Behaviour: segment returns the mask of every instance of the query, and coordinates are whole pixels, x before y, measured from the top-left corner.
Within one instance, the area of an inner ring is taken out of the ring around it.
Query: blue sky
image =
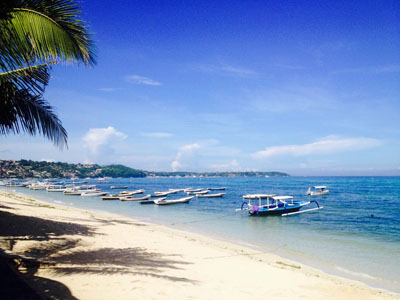
[[[238,170],[285,171],[295,175],[400,175],[400,3],[396,1],[205,1],[106,1],[82,0],[83,17],[88,23],[97,46],[98,63],[94,68],[55,66],[45,97],[55,108],[69,134],[69,149],[61,151],[43,138],[24,135],[1,137],[0,153],[3,159],[40,159],[73,162],[120,163],[136,168],[151,170],[184,170],[193,171]]]

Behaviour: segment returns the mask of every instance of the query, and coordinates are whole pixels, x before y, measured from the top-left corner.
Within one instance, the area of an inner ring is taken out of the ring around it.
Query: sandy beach
[[[192,233],[177,230],[116,215],[79,209],[72,207],[52,204],[0,190],[0,234],[1,256],[9,261],[12,268],[40,295],[46,299],[336,299],[400,299],[399,295],[371,288],[359,282],[332,276],[315,269],[279,257],[269,253],[260,253],[252,249]]]

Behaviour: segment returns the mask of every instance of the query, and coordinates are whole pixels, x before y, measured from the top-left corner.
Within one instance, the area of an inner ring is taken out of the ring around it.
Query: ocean
[[[97,180],[89,179],[89,184],[95,184],[104,191],[116,193],[120,190],[110,190],[111,185],[129,185],[129,190],[138,189],[145,189],[147,194],[172,188],[195,188],[226,187],[226,195],[222,198],[195,198],[188,204],[179,204],[167,206],[147,205],[132,202],[104,201],[97,197],[65,196],[61,193],[51,193],[44,191],[32,191],[26,188],[12,188],[19,192],[45,201],[120,214],[141,220],[160,224],[179,229],[190,231],[256,248],[260,253],[269,252],[294,260],[332,274],[361,281],[372,286],[400,293],[400,177],[290,177],[242,178],[141,178]],[[298,200],[310,199],[318,201],[324,208],[316,211],[285,217],[275,216],[251,217],[245,212],[236,212],[243,202],[242,195],[260,193],[294,196]],[[330,191],[327,196],[306,196],[307,188],[313,185],[326,185]],[[180,193],[167,198],[177,198],[184,195]],[[10,188],[1,187],[6,191]]]

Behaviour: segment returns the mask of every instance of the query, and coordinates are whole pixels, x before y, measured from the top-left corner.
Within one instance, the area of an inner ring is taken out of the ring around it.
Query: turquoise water
[[[49,193],[45,191],[32,191],[19,187],[15,191],[48,201],[121,214],[143,220],[163,224],[175,228],[192,231],[252,246],[263,252],[271,252],[323,270],[330,273],[362,281],[371,286],[383,288],[400,293],[400,177],[272,177],[268,178],[149,178],[115,179],[105,182],[89,180],[108,192],[111,185],[127,184],[132,189],[144,188],[147,193],[166,190],[170,188],[202,188],[223,186],[227,187],[225,198],[206,198],[194,199],[188,204],[180,204],[168,206],[142,205],[138,203],[114,201],[103,201],[98,198],[73,196],[65,196],[59,193]],[[250,217],[244,212],[234,212],[243,202],[242,195],[250,193],[273,193],[279,195],[290,195],[300,200],[311,198],[305,195],[309,185],[327,185],[331,194],[312,198],[325,207],[321,210],[287,217]],[[169,196],[170,198],[179,197],[183,193]]]

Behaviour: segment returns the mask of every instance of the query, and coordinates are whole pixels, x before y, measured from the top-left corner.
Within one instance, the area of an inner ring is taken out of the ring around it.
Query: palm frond
[[[0,84],[0,95],[7,95],[7,97],[0,97],[0,134],[5,135],[12,133],[26,132],[31,135],[41,134],[50,140],[56,145],[62,148],[67,145],[67,133],[65,129],[50,105],[39,95],[33,95],[26,89],[17,88],[14,83],[8,82],[4,82]]]
[[[2,46],[0,50],[0,59],[3,60],[3,70],[12,69],[40,61],[47,62],[51,60],[64,61],[77,61],[82,62],[87,65],[91,65],[95,64],[94,46],[91,40],[83,22],[79,20],[80,12],[79,6],[74,1],[68,0],[18,0],[14,2],[14,6],[8,14],[10,18],[0,19],[0,42]]]
[[[50,77],[49,70],[49,66],[53,63],[47,63],[31,67],[27,67],[0,73],[0,84],[8,82],[14,83],[16,87],[29,90],[33,94],[43,94],[45,87],[48,83]],[[4,97],[6,95],[0,95],[0,97]]]

